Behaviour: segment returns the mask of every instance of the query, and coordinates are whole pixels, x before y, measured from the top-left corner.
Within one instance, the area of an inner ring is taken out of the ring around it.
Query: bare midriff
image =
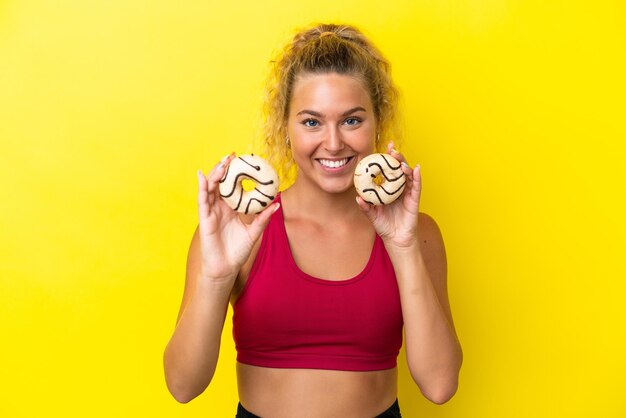
[[[237,363],[237,370],[239,397],[241,404],[249,411],[263,418],[356,418],[373,417],[383,412],[391,406],[397,397],[397,369],[360,372],[310,369],[284,369],[260,367]]]

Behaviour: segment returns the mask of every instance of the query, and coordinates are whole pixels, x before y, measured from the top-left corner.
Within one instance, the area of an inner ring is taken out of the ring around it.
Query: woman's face
[[[343,192],[353,187],[353,175],[357,162],[375,151],[376,120],[370,95],[358,78],[352,76],[329,73],[327,74],[305,74],[298,77],[293,87],[287,126],[293,156],[298,168],[298,181],[305,181],[330,193]]]

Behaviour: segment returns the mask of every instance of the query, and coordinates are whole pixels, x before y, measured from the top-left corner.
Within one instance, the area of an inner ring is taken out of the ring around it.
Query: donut
[[[406,183],[406,178],[402,171],[400,162],[388,154],[376,153],[363,158],[358,164],[355,170],[354,177],[354,181],[355,187],[359,195],[367,202],[374,205],[390,204],[394,201],[401,195]]]
[[[279,181],[276,172],[268,162],[260,157],[251,154],[249,155],[242,155],[233,159],[230,163],[223,178],[219,181],[219,190],[221,198],[234,210],[240,213],[247,214],[255,214],[260,212],[266,208],[274,199],[279,189]],[[242,183],[244,179],[252,180],[255,184],[255,189],[248,191],[244,190]]]

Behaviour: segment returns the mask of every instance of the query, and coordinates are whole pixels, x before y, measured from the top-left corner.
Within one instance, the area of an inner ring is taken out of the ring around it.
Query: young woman
[[[409,372],[425,397],[441,405],[455,394],[463,355],[455,332],[447,295],[445,250],[440,232],[433,218],[418,211],[421,186],[419,165],[412,169],[385,138],[392,131],[397,95],[390,79],[388,62],[361,32],[351,26],[321,25],[299,32],[275,62],[274,76],[269,83],[265,137],[269,158],[283,177],[293,168],[296,180],[266,210],[255,216],[239,216],[219,197],[218,184],[234,156],[225,157],[207,176],[198,173],[199,224],[189,250],[185,290],[176,328],[163,354],[167,388],[179,402],[188,402],[203,392],[212,379],[218,358],[221,336],[229,301],[233,307],[233,334],[236,344],[239,403],[237,417],[291,418],[295,417],[346,418],[399,417],[396,360],[404,336]],[[352,177],[358,161],[376,151],[385,151],[401,161],[408,180],[402,196],[390,205],[372,206],[356,195]]]

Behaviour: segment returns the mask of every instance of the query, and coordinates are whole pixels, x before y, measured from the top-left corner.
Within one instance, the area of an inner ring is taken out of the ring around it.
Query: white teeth
[[[345,159],[335,161],[329,160],[320,159],[319,162],[324,166],[330,168],[338,168],[345,165],[347,163],[348,159],[349,158],[343,158]]]

